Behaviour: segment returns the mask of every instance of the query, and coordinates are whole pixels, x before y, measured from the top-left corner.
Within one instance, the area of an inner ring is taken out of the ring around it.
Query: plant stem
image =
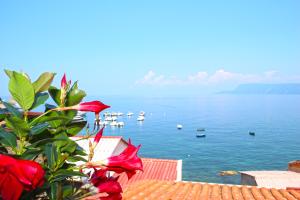
[[[28,111],[26,109],[24,112],[24,119],[27,123],[28,119]]]
[[[63,197],[62,184],[61,182],[57,182],[57,187],[56,200],[63,200]]]
[[[56,111],[58,109],[56,108],[52,109],[51,109],[47,111],[35,118],[30,122],[30,126],[32,126],[34,123],[35,122],[42,117],[53,111]]]

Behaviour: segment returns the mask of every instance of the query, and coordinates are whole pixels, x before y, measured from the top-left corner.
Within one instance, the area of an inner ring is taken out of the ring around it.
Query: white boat
[[[142,110],[139,114],[139,116],[145,116],[145,112],[143,111]]]
[[[137,119],[137,121],[144,121],[145,117],[143,116],[139,116]]]
[[[118,113],[114,112],[113,113],[112,111],[111,116],[118,116]]]
[[[100,126],[106,126],[110,123],[108,121],[100,121]]]
[[[102,115],[105,117],[110,117],[111,115],[111,113],[107,112],[106,112]]]
[[[117,122],[117,126],[120,127],[122,127],[126,124],[123,122]]]
[[[196,137],[206,137],[206,134],[202,133],[198,133],[197,132]]]
[[[103,120],[108,121],[112,121],[112,117],[107,117]]]
[[[84,117],[80,116],[81,115],[76,115],[73,119],[73,121],[84,121]]]
[[[110,123],[110,126],[117,126],[119,124],[115,121],[114,121]]]
[[[112,121],[116,121],[118,118],[116,116],[112,116],[114,117],[111,117]]]
[[[177,124],[177,129],[182,129],[184,127],[180,124]]]
[[[123,116],[123,113],[122,112],[118,112],[117,115],[118,116]]]
[[[87,112],[83,111],[77,111],[77,115],[84,117],[85,117]]]
[[[135,113],[132,112],[128,112],[127,115],[128,116],[130,117],[131,116]]]
[[[72,119],[75,121],[84,121],[86,116],[86,112],[78,111],[74,118]]]

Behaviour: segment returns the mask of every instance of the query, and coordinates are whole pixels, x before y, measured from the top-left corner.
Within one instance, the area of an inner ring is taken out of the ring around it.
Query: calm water
[[[106,127],[105,135],[120,135],[127,139],[131,138],[135,144],[143,144],[139,155],[146,157],[177,159],[183,159],[183,179],[187,180],[226,183],[240,183],[240,176],[228,177],[222,177],[218,176],[219,171],[226,170],[283,170],[287,168],[287,163],[292,160],[300,159],[300,96],[294,95],[261,95],[257,96],[251,95],[215,95],[195,98],[124,98],[120,97],[102,98],[99,99],[113,107],[108,111],[120,111],[126,114],[129,110],[136,114],[129,119],[126,115],[118,120],[126,122],[124,128],[116,128]],[[146,111],[146,119],[142,124],[135,121],[140,110]],[[205,128],[206,138],[195,138],[197,128]],[[176,124],[183,124],[183,130],[177,130]],[[255,131],[255,137],[249,135],[248,131]],[[89,115],[89,121],[94,120]]]

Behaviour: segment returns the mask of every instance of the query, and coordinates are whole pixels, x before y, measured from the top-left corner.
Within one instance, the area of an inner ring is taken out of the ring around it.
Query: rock
[[[219,172],[219,176],[233,176],[238,174],[240,172],[234,171],[229,171],[231,170],[227,171],[223,171]]]

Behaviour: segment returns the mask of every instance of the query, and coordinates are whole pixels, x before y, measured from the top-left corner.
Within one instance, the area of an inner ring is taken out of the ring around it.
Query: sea
[[[246,95],[216,94],[193,97],[124,97],[120,96],[92,97],[111,106],[107,111],[125,113],[117,119],[124,122],[125,126],[121,128],[106,126],[104,135],[122,136],[125,140],[131,139],[135,145],[142,144],[139,154],[140,157],[171,159],[182,159],[182,180],[220,183],[239,184],[241,179],[240,175],[230,176],[220,176],[219,172],[230,170],[237,171],[260,170],[286,170],[290,161],[300,159],[300,95]],[[141,110],[146,112],[144,122],[138,122],[137,118]],[[195,137],[199,128],[205,129],[206,137]],[[93,125],[94,117],[91,113],[87,117],[89,123]],[[133,117],[126,117],[128,112],[134,112]],[[178,124],[184,127],[180,130],[176,129]],[[256,136],[251,136],[248,132],[254,132]]]

